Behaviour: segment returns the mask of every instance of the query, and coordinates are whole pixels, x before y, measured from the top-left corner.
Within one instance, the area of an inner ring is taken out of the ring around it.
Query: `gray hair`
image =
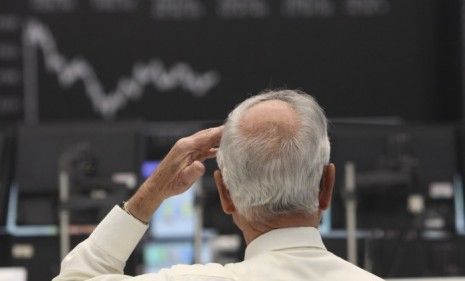
[[[226,121],[217,157],[217,161],[232,200],[240,214],[250,221],[257,221],[278,215],[302,212],[311,215],[318,211],[318,202],[319,188],[324,166],[329,163],[330,153],[330,145],[327,130],[327,121],[324,111],[312,97],[300,91],[288,90],[264,92],[245,100],[230,113]],[[266,130],[258,132],[252,137],[244,135],[239,129],[239,120],[248,109],[259,103],[272,100],[285,101],[295,112],[299,119],[299,125],[296,133],[287,138],[280,136],[280,130]]]

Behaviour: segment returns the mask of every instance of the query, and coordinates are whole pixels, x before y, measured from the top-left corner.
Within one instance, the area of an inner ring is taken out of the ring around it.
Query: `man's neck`
[[[320,215],[311,215],[295,214],[293,215],[286,215],[278,216],[264,220],[260,221],[249,222],[242,219],[238,225],[242,231],[245,240],[247,245],[252,241],[261,235],[275,229],[283,228],[296,227],[313,227],[318,228],[320,220]]]

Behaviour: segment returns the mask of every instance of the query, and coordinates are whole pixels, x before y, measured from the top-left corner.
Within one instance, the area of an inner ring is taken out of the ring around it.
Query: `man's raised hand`
[[[205,167],[203,161],[216,156],[217,148],[220,142],[224,126],[220,126],[200,131],[190,136],[178,140],[160,164],[157,169],[142,185],[132,198],[127,202],[127,208],[131,214],[143,221],[148,221],[164,199],[184,192],[198,179],[205,173]]]

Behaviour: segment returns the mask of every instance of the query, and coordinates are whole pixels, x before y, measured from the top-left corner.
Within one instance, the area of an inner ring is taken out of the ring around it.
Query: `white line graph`
[[[22,35],[23,45],[23,56],[25,108],[25,118],[27,123],[38,123],[38,104],[37,55],[39,48],[42,52],[46,70],[56,75],[59,83],[64,88],[69,88],[79,81],[83,83],[87,95],[90,100],[94,110],[105,119],[113,119],[117,112],[126,106],[129,101],[142,98],[146,86],[151,85],[160,92],[166,92],[176,88],[180,88],[190,93],[195,97],[203,97],[220,82],[220,75],[218,71],[210,71],[203,73],[196,73],[189,64],[182,62],[177,63],[167,69],[160,60],[154,59],[149,62],[140,62],[135,64],[130,75],[119,79],[114,90],[106,93],[93,67],[83,58],[76,58],[68,59],[58,51],[56,42],[49,28],[38,20],[32,19],[26,22]]]

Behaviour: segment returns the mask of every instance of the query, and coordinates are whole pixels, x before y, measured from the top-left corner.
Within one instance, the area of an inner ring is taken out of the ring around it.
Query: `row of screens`
[[[417,175],[419,192],[432,182],[450,182],[456,172],[457,157],[463,159],[465,154],[457,156],[456,132],[453,127],[420,127],[339,125],[332,128],[332,159],[337,164],[342,164],[347,160],[355,161],[359,171],[368,171],[378,166],[382,168],[396,159],[403,160],[405,156],[414,157],[418,163],[415,170]],[[20,128],[18,142],[19,152],[17,158],[17,178],[20,189],[25,192],[39,191],[45,189],[56,190],[56,160],[63,149],[75,143],[77,139],[85,139],[94,145],[97,156],[101,159],[102,175],[115,171],[136,171],[141,168],[142,176],[147,177],[157,168],[159,161],[145,161],[141,167],[137,157],[137,126],[117,124],[111,127],[107,124],[104,131],[100,126],[73,126],[71,131],[69,126],[55,126],[31,128]],[[194,202],[197,185],[182,194],[166,200],[155,215],[151,224],[151,237],[160,240],[170,240],[183,241],[186,254],[191,246],[195,228]],[[336,193],[332,209],[334,216],[330,227],[343,228],[345,224],[342,216],[337,215],[345,213],[339,197]],[[365,216],[359,220],[365,224],[360,227],[369,229],[378,223],[379,213],[360,212]],[[394,215],[390,207],[390,217],[397,220],[404,212]],[[340,173],[343,169],[339,169],[338,179],[344,178]],[[38,212],[33,207],[30,212]],[[148,251],[147,257],[154,251]],[[454,215],[449,216],[453,222]],[[337,190],[341,190],[340,182]],[[373,218],[367,216],[372,213]],[[360,205],[360,210],[365,206]],[[50,211],[50,216],[54,213]]]
[[[420,194],[425,193],[431,183],[440,182],[451,183],[458,166],[458,159],[465,158],[464,150],[458,150],[457,131],[453,126],[384,126],[353,124],[338,124],[330,127],[332,146],[332,160],[338,167],[337,172],[336,191],[343,190],[343,167],[346,160],[354,161],[357,166],[357,171],[368,172],[392,168],[401,169],[403,164],[414,163],[413,171],[416,181],[411,191]],[[62,153],[77,143],[90,143],[98,161],[98,175],[110,175],[116,171],[138,173],[141,168],[141,158],[145,157],[139,148],[144,148],[139,139],[141,130],[136,124],[116,124],[97,124],[66,124],[19,128],[16,161],[16,173],[15,177],[20,193],[29,195],[29,201],[39,199],[57,191],[58,160]],[[192,216],[193,212],[192,202],[195,194],[195,187],[188,191],[167,201],[153,221],[153,237],[191,237],[193,232]],[[22,206],[18,224],[24,225],[39,224],[53,224],[54,213],[52,204],[41,202],[50,205],[50,212],[41,214],[42,221],[37,222],[37,208],[32,208],[30,202]],[[344,228],[343,207],[337,191],[332,208],[334,216],[331,226],[337,229]],[[142,165],[142,174],[148,176],[156,167],[159,161],[148,161]],[[378,224],[377,215],[372,211],[373,217],[360,219],[367,224],[362,228],[372,228]],[[403,208],[402,203],[399,207],[401,213]],[[160,159],[158,155],[151,159]],[[391,217],[397,221],[396,216]],[[365,206],[360,205],[361,210]],[[392,207],[388,211],[392,213]]]

